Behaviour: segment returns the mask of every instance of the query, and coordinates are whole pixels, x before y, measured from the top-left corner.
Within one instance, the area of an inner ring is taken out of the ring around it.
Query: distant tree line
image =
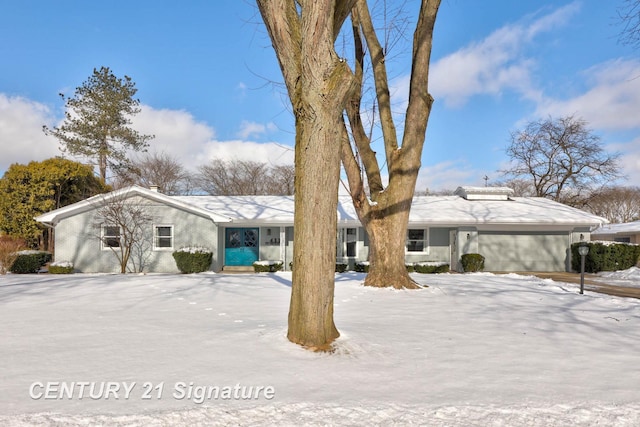
[[[189,171],[175,158],[163,153],[158,153],[144,155],[120,170],[113,186],[118,188],[134,184],[146,187],[157,185],[163,193],[170,195],[209,194],[210,195],[292,195],[294,190],[294,165],[275,165],[254,161],[213,159],[208,163],[200,166],[194,171]]]
[[[26,242],[29,247],[47,249],[53,247],[52,232],[35,221],[34,217],[47,212],[79,201],[95,195],[134,184],[146,187],[157,185],[164,194],[173,195],[207,194],[212,195],[289,195],[293,193],[293,165],[270,165],[258,162],[234,160],[227,161],[216,159],[192,172],[187,170],[177,159],[165,154],[146,153],[137,159],[131,160],[124,166],[114,169],[117,174],[110,185],[103,184],[101,178],[96,176],[93,166],[62,158],[54,158],[39,162],[33,161],[26,165],[12,164],[0,180],[0,233]]]

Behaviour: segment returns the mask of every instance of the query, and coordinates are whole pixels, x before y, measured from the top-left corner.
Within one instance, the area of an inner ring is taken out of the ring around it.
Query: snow
[[[607,284],[626,287],[635,287],[640,288],[640,268],[636,267],[632,267],[626,270],[611,272],[602,272],[598,273],[596,277],[596,281],[601,281]]]
[[[254,265],[265,266],[272,266],[276,265],[283,264],[283,261],[281,260],[258,260],[253,263]]]
[[[211,251],[209,248],[200,246],[190,246],[188,247],[183,247],[177,250],[177,252],[183,252],[195,254],[198,253],[211,253]]]
[[[410,214],[410,223],[438,226],[451,225],[458,227],[464,225],[491,224],[507,225],[508,224],[596,226],[607,221],[603,218],[541,197],[513,197],[508,200],[480,200],[470,201],[457,196],[414,196]],[[236,224],[263,222],[272,225],[293,225],[294,211],[294,198],[290,196],[175,196],[171,198],[183,204],[233,219]],[[339,196],[338,221],[342,224],[359,224],[359,220],[350,196]]]
[[[268,274],[112,275],[8,275],[0,277],[0,358],[3,367],[0,385],[0,425],[131,425],[135,426],[196,425],[324,425],[537,426],[640,426],[640,301],[592,293],[578,294],[579,286],[513,274],[411,274],[417,281],[430,287],[410,292],[362,287],[363,273],[336,274],[335,321],[341,334],[333,354],[312,353],[287,342],[286,334],[291,272]],[[256,399],[234,399],[230,389],[273,388],[272,398],[263,393]],[[636,269],[606,279],[640,282]],[[202,392],[227,389],[226,398],[202,398]],[[55,398],[60,387],[66,387],[74,395]],[[108,399],[94,391],[102,387],[113,391]],[[125,385],[132,391],[126,399],[124,393]],[[79,387],[88,387],[80,399]],[[88,396],[90,384],[96,398]]]
[[[69,268],[73,268],[73,263],[69,261],[58,261],[50,263],[50,266],[60,267]]]

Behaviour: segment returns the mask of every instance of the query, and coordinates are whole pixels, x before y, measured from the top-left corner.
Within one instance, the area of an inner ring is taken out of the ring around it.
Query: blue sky
[[[136,129],[156,136],[150,149],[172,155],[192,169],[214,158],[268,161],[272,163],[293,162],[293,122],[280,71],[253,0],[132,1],[91,2],[71,1],[0,1],[0,174],[11,164],[45,159],[59,154],[56,140],[41,133],[42,124],[57,125],[63,117],[63,105],[57,93],[71,94],[97,67],[109,66],[117,76],[128,75],[135,81],[143,110],[135,119]],[[483,176],[497,182],[507,159],[504,153],[510,132],[539,117],[575,115],[586,120],[608,150],[623,153],[621,167],[630,179],[622,184],[640,185],[640,53],[618,43],[617,9],[623,0],[529,1],[498,0],[482,2],[475,0],[443,0],[435,30],[430,89],[436,100],[429,124],[417,190],[455,189],[458,185],[484,185]],[[409,63],[408,49],[389,65],[396,105],[401,110]],[[408,1],[406,14],[416,16],[417,1]]]

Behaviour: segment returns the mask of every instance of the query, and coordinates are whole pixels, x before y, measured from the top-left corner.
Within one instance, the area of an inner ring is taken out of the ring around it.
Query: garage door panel
[[[569,238],[567,233],[527,234],[480,232],[479,237],[479,251],[485,258],[485,271],[564,271],[566,267],[567,252],[569,245]]]

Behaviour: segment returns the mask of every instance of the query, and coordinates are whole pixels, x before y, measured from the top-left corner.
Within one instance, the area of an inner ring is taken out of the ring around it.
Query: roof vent
[[[481,200],[504,201],[508,200],[514,194],[514,190],[508,187],[473,187],[463,186],[457,188],[454,194],[462,197],[467,200]]]

